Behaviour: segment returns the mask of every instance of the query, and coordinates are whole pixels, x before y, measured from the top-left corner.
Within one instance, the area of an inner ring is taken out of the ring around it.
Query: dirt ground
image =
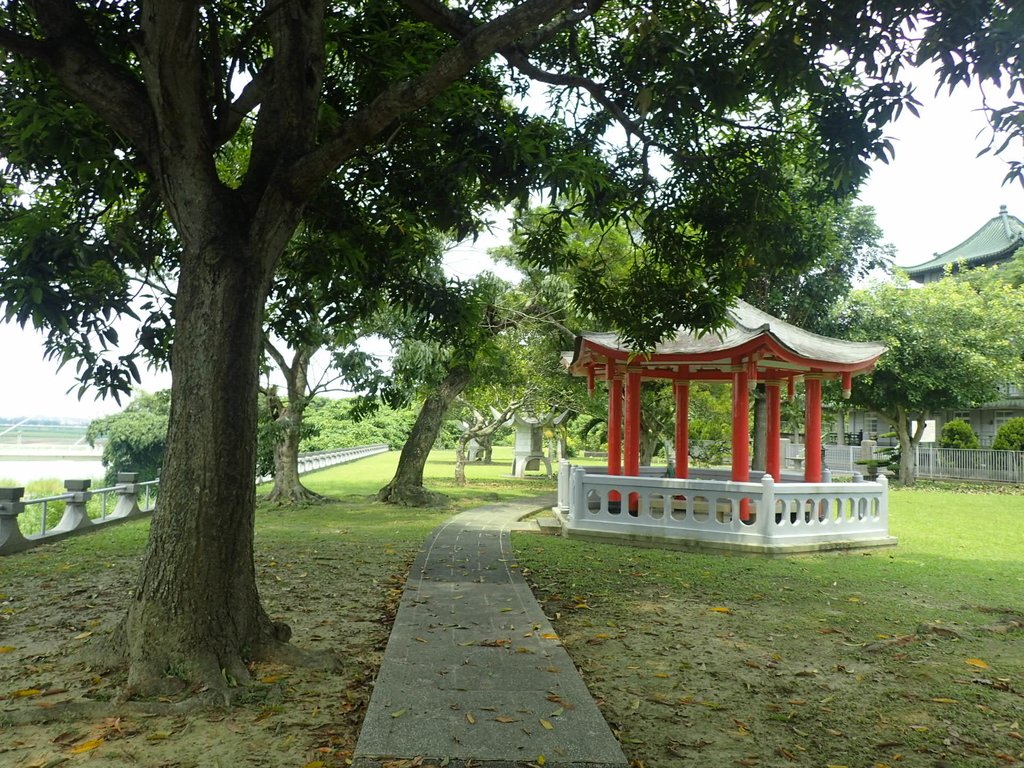
[[[89,765],[189,768],[344,766],[353,750],[374,675],[378,667],[413,549],[361,547],[347,549],[340,542],[337,549],[293,551],[279,561],[265,552],[256,552],[261,593],[271,615],[292,625],[294,642],[304,648],[331,651],[344,661],[343,674],[260,665],[251,669],[256,683],[241,693],[236,706],[224,711],[157,714],[116,706],[114,700],[123,681],[120,675],[83,661],[81,650],[103,638],[117,622],[134,581],[134,563],[117,562],[82,574],[63,560],[59,543],[16,556],[33,559],[45,574],[29,584],[0,583],[0,765],[4,768],[44,768],[87,761]],[[24,722],[49,716],[49,722]]]

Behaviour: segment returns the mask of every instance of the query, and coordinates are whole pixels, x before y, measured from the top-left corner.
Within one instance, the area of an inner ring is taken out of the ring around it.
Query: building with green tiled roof
[[[1018,249],[1024,247],[1024,222],[1008,213],[1007,207],[1002,205],[998,215],[987,222],[976,232],[960,244],[943,253],[935,254],[931,260],[905,269],[911,279],[921,283],[928,283],[942,278],[948,268],[956,271],[961,268],[988,266],[1008,261]]]

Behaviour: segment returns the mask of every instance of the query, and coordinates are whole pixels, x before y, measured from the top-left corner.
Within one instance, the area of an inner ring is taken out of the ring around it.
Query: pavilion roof
[[[1009,214],[1005,205],[1000,207],[999,215],[991,219],[967,239],[945,252],[935,254],[932,259],[917,265],[904,268],[910,277],[918,279],[932,272],[940,272],[949,264],[963,263],[969,266],[975,266],[1009,259],[1018,248],[1024,247],[1024,223],[1018,218]]]
[[[572,374],[585,375],[589,366],[603,366],[610,360],[651,370],[685,365],[692,366],[694,370],[724,370],[738,361],[756,363],[760,368],[790,371],[794,375],[811,371],[838,373],[860,373],[870,370],[887,347],[879,343],[845,341],[812,333],[768,314],[743,301],[738,301],[729,311],[729,324],[722,331],[700,334],[684,328],[655,346],[650,353],[637,354],[615,333],[585,332],[576,337],[575,351],[563,356]]]

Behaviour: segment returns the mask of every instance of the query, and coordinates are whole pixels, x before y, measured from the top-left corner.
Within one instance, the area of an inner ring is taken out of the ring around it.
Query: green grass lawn
[[[1024,496],[925,490],[893,490],[890,505],[891,532],[900,539],[896,548],[861,554],[838,554],[771,559],[683,553],[517,535],[515,547],[539,597],[631,758],[649,766],[718,765],[834,765],[865,766],[1002,765],[1024,760]]]

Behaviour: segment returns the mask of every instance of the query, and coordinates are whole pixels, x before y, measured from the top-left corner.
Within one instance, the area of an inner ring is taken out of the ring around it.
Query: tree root
[[[279,663],[293,667],[334,672],[341,672],[344,666],[341,660],[335,655],[326,651],[316,651],[303,649],[285,642],[268,645],[261,649],[256,658],[260,661]]]
[[[420,508],[425,507],[447,507],[451,501],[446,495],[430,491],[423,486],[399,485],[390,483],[377,493],[377,500],[395,505]]]
[[[312,491],[299,483],[291,487],[281,487],[275,486],[267,496],[263,497],[263,501],[282,506],[319,504],[327,502],[331,499]]]

